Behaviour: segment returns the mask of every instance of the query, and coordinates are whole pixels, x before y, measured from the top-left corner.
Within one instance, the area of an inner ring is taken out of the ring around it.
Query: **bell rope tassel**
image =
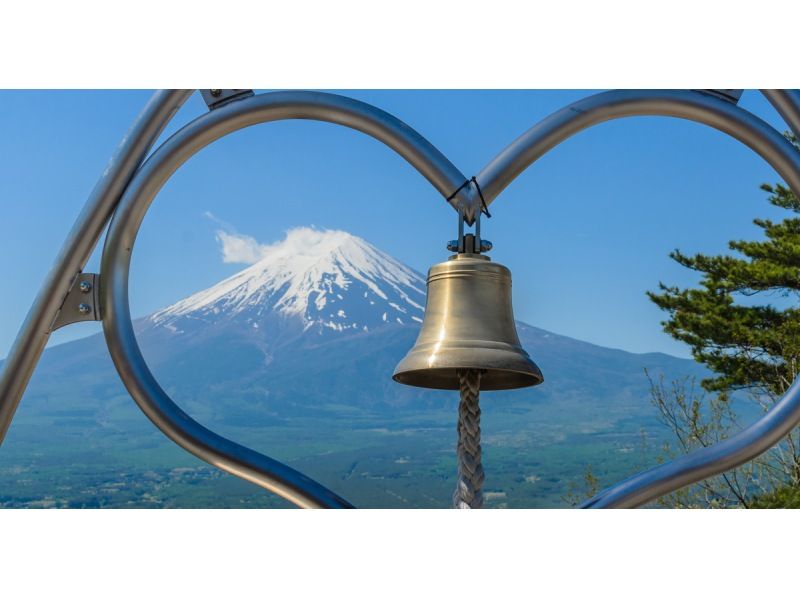
[[[453,508],[466,509],[482,508],[483,503],[483,495],[482,488],[484,481],[484,473],[481,460],[479,392],[481,369],[459,369],[460,401],[457,430],[458,434],[457,453],[458,466],[457,487],[453,497]]]

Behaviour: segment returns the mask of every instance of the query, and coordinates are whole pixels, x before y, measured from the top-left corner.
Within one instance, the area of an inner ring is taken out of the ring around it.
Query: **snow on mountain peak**
[[[226,318],[243,319],[257,329],[260,320],[276,315],[302,319],[305,330],[317,324],[319,329],[344,330],[366,330],[389,322],[403,324],[421,321],[425,299],[425,279],[419,274],[362,239],[344,231],[302,227],[289,230],[282,241],[262,248],[262,258],[247,268],[211,287],[178,302],[150,316],[151,323],[178,331],[181,319],[210,320]]]

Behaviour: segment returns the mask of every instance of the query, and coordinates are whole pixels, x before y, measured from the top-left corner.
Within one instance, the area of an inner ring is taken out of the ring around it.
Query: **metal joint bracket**
[[[101,319],[99,309],[99,283],[100,275],[91,273],[80,273],[75,279],[51,327],[51,332],[60,328],[76,322],[89,321],[96,321]]]
[[[727,89],[697,89],[698,92],[713,96],[733,104],[737,105],[743,93],[743,90]]]
[[[210,111],[234,101],[253,96],[254,94],[253,90],[247,89],[232,89],[228,90],[220,89],[212,89],[208,90],[201,90],[201,94]]]

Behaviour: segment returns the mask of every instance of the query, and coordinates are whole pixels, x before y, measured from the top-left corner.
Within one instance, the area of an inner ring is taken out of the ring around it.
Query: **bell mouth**
[[[445,354],[437,355],[424,345],[417,345],[398,365],[392,377],[396,382],[417,387],[446,390],[459,390],[458,369],[478,369],[482,371],[480,386],[481,391],[507,390],[534,386],[543,383],[542,372],[525,351],[502,343],[491,343],[483,342],[478,346],[449,347]]]
[[[406,385],[437,390],[459,390],[459,382],[458,371],[465,368],[442,368],[438,369],[412,370],[392,375],[393,380]],[[535,386],[543,382],[543,377],[532,372],[523,372],[511,370],[483,370],[480,381],[480,392],[487,391],[509,390]]]

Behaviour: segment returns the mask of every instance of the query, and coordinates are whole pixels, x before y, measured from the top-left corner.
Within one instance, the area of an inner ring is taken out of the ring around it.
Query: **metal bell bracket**
[[[456,240],[452,240],[447,243],[447,250],[456,253],[471,253],[478,254],[487,252],[491,250],[494,245],[489,241],[481,238],[481,214],[485,213],[489,218],[488,211],[482,211],[477,212],[474,222],[474,234],[465,234],[465,209],[460,204],[457,209],[458,213],[458,236]]]
[[[184,126],[150,154],[160,134],[192,92],[188,90],[163,90],[155,93],[131,127],[87,201],[37,295],[0,372],[0,444],[5,435],[49,337],[54,322],[77,278],[109,223],[99,284],[100,313],[111,356],[130,394],[155,425],[184,449],[224,470],[259,485],[303,507],[350,507],[344,499],[285,465],[221,437],[199,425],[173,403],[153,377],[141,355],[133,330],[127,295],[131,250],[141,221],[159,189],[182,164],[203,147],[236,130],[259,123],[290,119],[310,119],[346,126],[378,139],[410,163],[460,214],[460,221],[474,222],[514,179],[556,146],[576,134],[606,121],[635,116],[664,116],[699,122],[729,135],[751,149],[774,168],[794,194],[800,195],[800,152],[774,127],[736,104],[740,90],[649,90],[613,90],[588,96],[547,116],[513,141],[470,180],[427,139],[395,117],[371,105],[338,95],[304,91],[287,91],[250,95],[239,90],[205,90],[210,111]],[[800,422],[800,376],[780,400],[760,419],[731,438],[631,477],[598,494],[582,506],[596,508],[639,506],[683,487],[741,465],[773,447]],[[761,90],[795,135],[800,136],[800,90]],[[467,235],[460,234],[454,251],[467,250]],[[477,229],[477,250],[486,251]]]

